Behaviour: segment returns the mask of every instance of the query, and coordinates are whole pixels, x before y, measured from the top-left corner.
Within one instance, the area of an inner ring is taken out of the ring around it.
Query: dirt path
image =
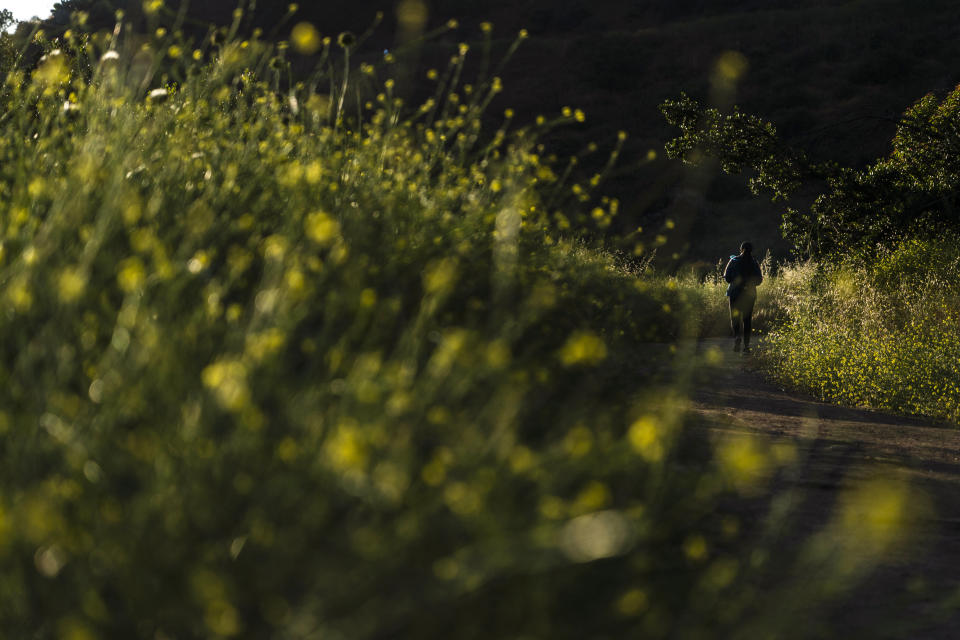
[[[732,353],[730,340],[719,339],[700,342],[698,350],[720,349],[723,357],[717,365],[705,365],[696,373],[691,406],[715,436],[733,433],[748,434],[763,439],[787,439],[797,444],[800,455],[796,470],[790,477],[777,480],[770,496],[787,491],[793,495],[794,523],[777,542],[775,552],[788,556],[798,552],[805,540],[830,518],[836,497],[844,490],[870,475],[904,478],[910,487],[928,498],[931,508],[911,522],[915,532],[910,546],[890,553],[885,565],[871,572],[852,593],[837,606],[829,622],[840,637],[903,638],[960,638],[960,429],[914,418],[829,405],[795,393],[788,393],[752,370],[750,361]],[[745,525],[758,524],[764,514],[744,512]]]

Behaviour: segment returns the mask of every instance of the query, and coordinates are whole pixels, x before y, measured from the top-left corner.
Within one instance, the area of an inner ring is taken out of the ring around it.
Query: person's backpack
[[[751,256],[731,255],[731,259],[726,269],[724,275],[725,280],[729,283],[727,290],[727,297],[737,297],[742,292],[749,287],[754,288],[762,282],[763,278],[761,269],[755,260]]]

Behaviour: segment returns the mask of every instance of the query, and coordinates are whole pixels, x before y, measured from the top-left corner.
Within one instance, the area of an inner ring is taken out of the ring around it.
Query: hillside
[[[621,229],[641,225],[654,235],[668,217],[677,224],[667,248],[687,261],[716,262],[746,235],[783,258],[789,249],[778,234],[780,206],[753,200],[738,179],[690,172],[662,158],[663,143],[674,134],[657,111],[657,104],[684,91],[707,101],[718,97],[712,78],[718,59],[728,50],[743,54],[748,66],[724,102],[732,101],[775,122],[787,141],[804,147],[815,155],[858,166],[885,152],[897,115],[927,91],[945,92],[960,81],[954,26],[960,22],[960,6],[948,0],[909,3],[898,0],[652,1],[640,4],[626,0],[543,0],[471,2],[464,0],[434,0],[428,3],[426,30],[458,17],[461,28],[418,50],[413,57],[422,65],[445,60],[454,41],[478,39],[482,20],[495,23],[495,42],[504,50],[518,30],[525,27],[532,35],[504,72],[506,91],[498,107],[513,107],[521,120],[556,112],[568,104],[585,109],[587,123],[557,132],[550,142],[560,156],[575,153],[591,140],[609,148],[621,128],[631,133],[617,177],[604,188],[622,200]],[[358,0],[349,4],[302,4],[295,20],[311,20],[326,35],[348,29],[362,33],[381,10],[386,18],[367,45],[371,51],[394,47],[401,38],[394,1]],[[135,16],[140,3],[123,0],[76,0],[58,5],[53,22],[66,25],[67,8],[82,7],[105,24],[112,20],[110,6],[125,6]],[[229,22],[234,0],[195,3],[189,12],[198,21]],[[284,17],[285,3],[261,3],[252,22],[265,26],[268,33]],[[661,156],[650,163],[651,149]]]

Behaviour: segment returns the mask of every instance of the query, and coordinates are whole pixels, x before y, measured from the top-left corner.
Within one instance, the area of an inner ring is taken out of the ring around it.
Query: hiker
[[[742,334],[743,353],[750,353],[750,346],[752,315],[756,299],[756,288],[763,280],[762,272],[758,264],[752,255],[753,248],[751,242],[743,242],[740,247],[740,253],[731,257],[724,271],[724,279],[729,285],[725,294],[729,298],[731,323],[734,339],[734,352],[741,352],[741,336]]]

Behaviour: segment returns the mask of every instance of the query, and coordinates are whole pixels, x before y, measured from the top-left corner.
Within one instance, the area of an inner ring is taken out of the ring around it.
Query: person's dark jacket
[[[724,279],[729,285],[725,294],[732,299],[737,299],[742,293],[755,294],[755,289],[763,280],[762,272],[759,265],[751,255],[739,255],[731,257],[724,271]]]

